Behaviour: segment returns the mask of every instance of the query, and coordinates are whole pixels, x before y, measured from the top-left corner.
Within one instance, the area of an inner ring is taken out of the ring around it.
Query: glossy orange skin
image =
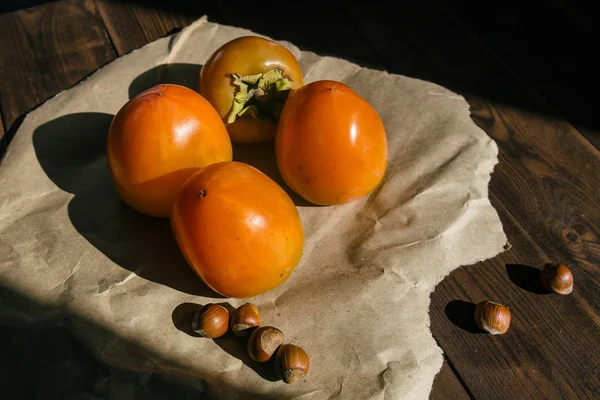
[[[185,184],[174,204],[171,217],[171,223],[179,246],[188,263],[200,278],[213,290],[228,297],[245,298],[261,294],[278,286],[288,278],[298,263],[302,255],[304,235],[300,217],[294,204],[285,191],[271,179],[252,166],[238,162],[225,162],[208,166],[191,177]]]
[[[178,85],[159,85],[142,93],[124,105],[113,120],[108,135],[107,154],[108,164],[112,180],[121,198],[131,207],[147,215],[158,217],[168,217],[178,191],[187,178],[200,169],[212,163],[232,160],[232,149],[230,140],[223,122],[210,104],[193,90]]]
[[[327,81],[319,81],[304,86],[288,99],[280,119],[276,139],[276,155],[278,168],[284,180],[295,192],[312,203],[323,205],[343,204],[360,198],[371,192],[381,181],[385,173],[387,162],[387,140],[384,126],[379,116],[372,106],[349,87],[339,82]]]
[[[199,91],[215,108],[223,120],[226,121],[232,106],[235,91],[235,87],[231,82],[230,74],[249,75],[264,73],[275,68],[279,68],[293,81],[292,92],[303,85],[301,68],[291,52],[281,45],[273,41],[258,37],[249,36],[235,39],[227,43],[217,50],[204,65],[201,70],[199,82]],[[226,126],[232,141],[248,143],[265,141],[274,138],[276,131],[276,127],[257,120],[251,117],[245,116]]]

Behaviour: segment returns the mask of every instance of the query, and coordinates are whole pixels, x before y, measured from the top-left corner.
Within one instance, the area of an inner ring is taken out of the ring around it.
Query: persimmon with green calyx
[[[147,215],[158,217],[168,217],[175,197],[185,180],[198,170],[215,162],[232,161],[232,146],[224,124],[212,106],[201,96],[193,90],[178,85],[162,84],[143,92],[124,105],[114,117],[108,133],[107,154],[108,165],[111,177],[119,195],[129,206]]]
[[[343,204],[360,198],[370,193],[380,184],[387,166],[387,140],[384,126],[378,114],[370,104],[345,84],[332,81],[317,81],[304,86],[288,99],[280,118],[276,139],[276,156],[278,168],[285,182],[297,193],[310,202],[321,205]]]
[[[231,139],[236,142],[252,143],[268,140],[274,137],[281,110],[289,94],[301,87],[303,83],[301,68],[292,53],[281,45],[273,41],[259,37],[248,36],[232,40],[218,49],[202,67],[199,79],[199,91],[215,108],[225,123]]]
[[[296,207],[285,191],[265,174],[250,165],[238,162],[224,162],[211,165],[198,172],[187,180],[176,199],[171,215],[171,222],[178,245],[188,263],[200,278],[213,290],[228,297],[247,298],[263,293],[276,287],[285,281],[296,267],[302,255],[304,236],[302,224]]]

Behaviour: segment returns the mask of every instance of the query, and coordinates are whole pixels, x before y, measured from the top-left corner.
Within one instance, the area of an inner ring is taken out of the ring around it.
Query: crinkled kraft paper
[[[305,250],[300,264],[286,282],[269,293],[250,299],[261,309],[263,322],[281,328],[287,341],[304,347],[311,357],[311,371],[305,380],[289,386],[275,378],[269,366],[257,365],[247,358],[242,341],[228,336],[214,341],[194,336],[189,327],[191,315],[198,305],[221,301],[237,307],[245,300],[219,298],[194,275],[181,256],[166,221],[139,215],[121,203],[109,180],[105,156],[106,133],[113,116],[132,96],[158,83],[176,83],[195,87],[200,67],[217,48],[236,37],[253,34],[246,30],[212,23],[203,18],[181,32],[152,43],[105,66],[83,82],[48,101],[25,118],[0,165],[0,277],[3,320],[26,325],[54,320],[104,364],[123,370],[170,377],[205,392],[210,398],[340,399],[383,399],[426,398],[444,358],[429,329],[429,297],[436,284],[454,269],[501,253],[506,240],[499,218],[488,200],[488,182],[497,158],[497,145],[472,122],[465,98],[432,83],[364,68],[338,58],[320,56],[283,42],[299,60],[307,83],[325,78],[345,82],[375,107],[385,124],[389,142],[389,168],[381,186],[367,198],[342,206],[314,207],[295,198],[306,232]],[[274,164],[273,143],[235,146],[234,158],[256,166],[281,183]],[[41,306],[23,311],[15,296]]]

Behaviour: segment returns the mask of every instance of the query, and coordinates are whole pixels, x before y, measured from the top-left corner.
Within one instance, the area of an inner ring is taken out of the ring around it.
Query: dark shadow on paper
[[[153,87],[159,84],[174,84],[184,86],[198,92],[199,74],[202,66],[198,64],[176,63],[171,64],[163,64],[148,70],[141,74],[133,80],[129,87],[129,98],[131,99],[144,91]]]
[[[532,293],[541,295],[550,293],[546,290],[545,290],[541,282],[541,270],[537,268],[528,265],[514,264],[506,264],[506,271],[511,281],[520,288]]]
[[[476,325],[474,318],[474,312],[477,304],[460,300],[453,300],[448,303],[445,308],[445,313],[448,319],[456,326],[470,333],[476,334],[477,333],[486,333]]]
[[[122,338],[86,319],[49,306],[40,304],[21,294],[0,284],[0,370],[2,374],[2,399],[45,399],[49,400],[76,399],[112,399],[125,398],[167,400],[173,399],[192,400],[205,400],[210,398],[202,390],[204,383],[197,377],[184,377],[185,382],[162,373],[149,360],[160,360],[160,356],[126,339]],[[116,351],[131,358],[118,361],[135,365],[138,370],[119,368],[105,363],[97,358],[103,344],[109,342],[114,356]],[[94,343],[87,342],[85,338],[94,338]]]
[[[195,337],[202,337],[195,332],[192,328],[192,323],[194,316],[202,307],[201,305],[193,303],[186,302],[181,304],[175,308],[172,314],[172,321],[174,326],[180,331],[190,336]]]
[[[147,280],[168,286],[179,291],[200,296],[222,298],[203,283],[192,271],[181,254],[175,240],[168,220],[148,217],[133,210],[120,200],[111,182],[106,161],[106,138],[113,115],[99,113],[78,113],[60,117],[37,128],[33,135],[33,143],[37,158],[48,177],[60,188],[75,195],[68,205],[69,216],[75,229],[99,250],[117,264]]]
[[[247,366],[253,370],[260,376],[267,381],[274,382],[279,380],[273,364],[273,359],[266,363],[259,363],[252,360],[249,356],[247,350],[247,337],[237,337],[229,329],[226,334],[218,338],[213,339],[216,344],[229,354],[240,360]],[[192,330],[192,321],[194,316],[202,307],[202,305],[191,303],[182,303],[174,309],[172,316],[172,320],[175,327],[179,330],[191,336],[200,338],[198,340],[211,340],[206,338],[201,338],[197,333]],[[216,303],[226,307],[230,313],[235,309],[228,303]]]
[[[251,144],[237,143],[233,143],[233,160],[248,164],[260,170],[282,187],[290,197],[296,206],[310,207],[309,206],[317,207],[319,206],[309,202],[294,192],[283,180],[277,166],[275,152],[275,144],[274,140]]]
[[[230,330],[220,338],[214,339],[215,343],[225,351],[234,357],[242,361],[247,366],[253,370],[264,379],[271,382],[275,382],[280,380],[275,371],[274,360],[274,356],[268,362],[262,363],[255,362],[249,357],[247,349],[247,338],[242,338],[235,336]]]

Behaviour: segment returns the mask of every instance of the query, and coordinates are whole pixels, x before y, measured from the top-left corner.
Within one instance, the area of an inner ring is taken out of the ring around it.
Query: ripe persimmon
[[[224,124],[215,110],[202,96],[190,89],[181,86],[164,84],[154,87],[140,94],[124,105],[114,118],[109,130],[107,151],[108,165],[112,180],[121,198],[131,207],[147,215],[159,217],[168,217],[175,197],[184,181],[197,170],[217,162],[232,160],[232,146]]]
[[[278,168],[284,180],[295,192],[312,203],[323,205],[343,204],[355,200],[368,194],[380,183],[385,173],[387,162],[387,140],[384,126],[379,116],[373,107],[345,84],[332,81],[317,81],[302,87],[289,98],[281,114],[276,137],[276,156]]]
[[[171,223],[179,246],[187,262],[200,278],[213,290],[228,297],[245,298],[263,293],[278,286],[288,278],[298,263],[302,255],[304,235],[300,218],[294,203],[283,189],[267,176],[252,166],[238,162],[223,162],[208,166],[196,173],[186,181],[175,201],[171,215]]]
[[[199,91],[215,108],[226,124],[231,139],[236,142],[259,142],[272,139],[275,135],[278,118],[288,94],[303,85],[301,68],[292,53],[283,46],[273,41],[259,37],[248,36],[235,39],[218,48],[201,69],[199,84]]]

